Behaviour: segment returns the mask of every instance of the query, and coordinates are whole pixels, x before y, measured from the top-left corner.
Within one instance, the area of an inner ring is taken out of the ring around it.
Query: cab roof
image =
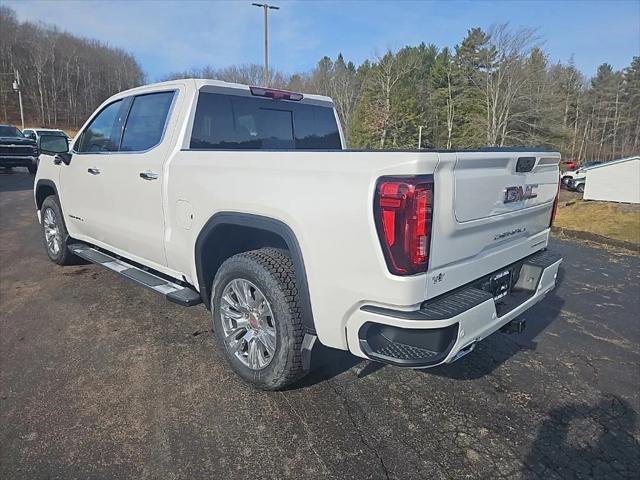
[[[135,93],[135,91],[153,89],[165,86],[171,86],[181,82],[193,82],[198,90],[206,86],[223,88],[228,89],[236,89],[245,92],[250,92],[250,85],[236,83],[210,79],[189,78],[185,78],[149,84],[127,90],[119,93],[118,96],[127,93]],[[330,97],[326,96],[301,92],[304,96],[303,101],[306,99],[324,103],[329,103],[333,106],[333,102]],[[276,90],[281,90],[273,87],[267,87]]]

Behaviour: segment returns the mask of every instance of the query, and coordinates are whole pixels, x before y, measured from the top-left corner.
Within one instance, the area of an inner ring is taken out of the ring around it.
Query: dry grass
[[[581,199],[581,195],[577,193],[562,191],[556,219],[553,225],[566,229],[587,232],[618,240],[640,244],[640,205],[624,204],[612,202],[592,201],[585,201]]]

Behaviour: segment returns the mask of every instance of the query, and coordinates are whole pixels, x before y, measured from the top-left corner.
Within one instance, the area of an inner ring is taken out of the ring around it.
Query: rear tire
[[[584,193],[585,188],[585,184],[583,183],[579,184],[578,184],[576,188],[577,192],[582,193]]]
[[[213,282],[211,304],[214,334],[219,348],[234,371],[246,381],[262,390],[280,390],[300,379],[305,373],[303,368],[301,348],[304,335],[296,281],[292,260],[286,251],[273,248],[264,248],[238,254],[225,261],[218,271]]]
[[[41,225],[44,243],[47,254],[50,260],[59,265],[70,265],[74,263],[76,258],[67,247],[69,238],[57,195],[52,195],[46,197],[41,207]]]

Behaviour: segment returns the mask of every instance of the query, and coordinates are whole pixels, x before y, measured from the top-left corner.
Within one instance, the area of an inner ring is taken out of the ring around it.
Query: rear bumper
[[[2,155],[0,158],[0,167],[26,167],[33,166],[37,165],[38,157],[34,156],[20,156],[16,155],[14,156]]]
[[[353,314],[347,323],[347,336],[350,351],[357,356],[395,365],[412,368],[425,368],[455,361],[471,351],[478,342],[502,327],[540,301],[554,288],[561,257],[548,251],[542,251],[506,267],[515,273],[513,290],[497,303],[492,294],[483,289],[488,277],[484,277],[453,291],[425,303],[420,310],[402,311],[373,306],[363,306]]]

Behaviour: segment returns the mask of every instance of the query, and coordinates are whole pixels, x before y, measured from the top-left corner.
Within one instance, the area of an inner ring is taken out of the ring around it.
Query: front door
[[[102,174],[104,160],[109,156],[117,152],[122,126],[128,109],[129,99],[120,99],[107,105],[98,112],[83,131],[75,145],[69,165],[61,165],[60,178],[60,198],[66,224],[71,236],[78,239],[93,242],[100,242],[104,241],[102,233],[104,229],[103,220],[98,214],[102,202],[104,185]]]
[[[177,94],[174,90],[137,95],[123,100],[126,113],[119,126],[115,122],[114,130],[121,133],[115,148],[107,154],[91,152],[91,142],[81,138],[80,149],[89,151],[74,156],[70,166],[76,162],[81,163],[88,176],[87,184],[94,189],[90,192],[85,192],[91,199],[84,208],[85,221],[91,236],[97,244],[134,260],[162,267],[167,265],[164,249],[164,220],[162,190],[163,164],[169,150],[170,135],[165,135],[172,105]]]

